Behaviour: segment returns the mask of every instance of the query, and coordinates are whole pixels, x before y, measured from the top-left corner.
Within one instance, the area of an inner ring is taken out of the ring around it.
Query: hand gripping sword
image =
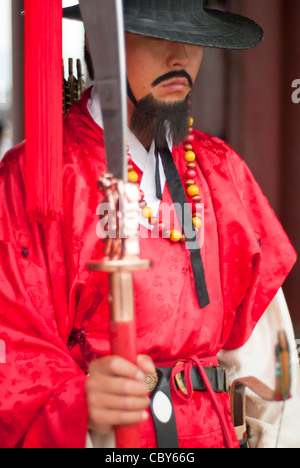
[[[95,271],[104,271],[109,272],[110,283],[111,337],[111,348],[112,354],[121,356],[132,362],[136,363],[136,339],[133,282],[132,271],[151,267],[151,261],[139,259],[138,223],[137,218],[139,207],[139,191],[136,185],[127,182],[127,162],[126,141],[127,119],[126,66],[125,56],[123,11],[122,0],[80,0],[80,8],[86,31],[93,63],[95,76],[95,85],[100,99],[104,125],[104,135],[108,172],[102,175],[99,181],[99,188],[104,193],[108,216],[107,221],[105,255],[104,260],[89,262],[88,269]],[[123,427],[117,427],[115,431],[117,448],[140,448],[140,425]]]

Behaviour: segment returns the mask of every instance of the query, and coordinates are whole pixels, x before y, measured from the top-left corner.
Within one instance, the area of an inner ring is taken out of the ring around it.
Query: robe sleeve
[[[224,349],[236,349],[243,345],[250,337],[257,323],[285,281],[296,261],[297,255],[276,215],[247,165],[233,150],[229,148],[227,157],[228,167],[234,182],[241,203],[244,209],[248,235],[252,238],[252,244],[258,247],[257,251],[253,253],[251,278],[245,296],[237,309],[234,323]]]
[[[45,236],[41,225],[30,223],[25,214],[24,206],[23,147],[8,154],[0,165],[0,194],[2,205],[0,217],[0,339],[5,349],[5,354],[0,361],[0,447],[5,448],[78,448],[85,446],[87,429],[87,406],[85,388],[86,376],[70,355],[67,347],[68,335],[72,325],[68,316],[67,297],[63,267],[57,270],[56,275],[61,285],[61,306],[57,307],[53,299],[53,281],[49,274],[49,266],[45,249]],[[58,257],[62,254],[59,250],[60,229],[58,224],[51,229],[56,234],[53,244],[52,257]]]

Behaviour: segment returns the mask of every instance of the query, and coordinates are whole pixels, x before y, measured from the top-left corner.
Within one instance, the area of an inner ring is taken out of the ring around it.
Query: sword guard
[[[112,273],[118,271],[131,271],[150,268],[151,261],[139,258],[140,249],[139,245],[138,226],[138,219],[140,194],[137,185],[133,183],[126,183],[122,180],[116,179],[111,173],[104,173],[98,182],[99,188],[104,195],[104,200],[101,207],[101,212],[104,214],[100,216],[101,223],[106,236],[104,240],[105,245],[104,252],[105,257],[100,261],[93,261],[88,264],[89,270],[100,271],[107,271]]]

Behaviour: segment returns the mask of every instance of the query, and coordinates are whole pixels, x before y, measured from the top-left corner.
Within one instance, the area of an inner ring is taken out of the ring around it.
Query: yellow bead
[[[189,125],[190,127],[193,126],[194,121],[193,117],[189,117]]]
[[[199,189],[196,185],[192,185],[187,188],[187,192],[190,197],[192,197],[199,194]]]
[[[142,211],[142,216],[147,219],[150,219],[152,216],[152,209],[149,207],[145,207]]]
[[[174,229],[173,231],[172,229],[170,236],[170,240],[173,242],[178,242],[180,241],[182,236],[179,230]]]
[[[134,183],[136,183],[138,180],[138,174],[134,171],[130,171],[128,174],[128,181]]]
[[[195,153],[192,151],[187,151],[184,156],[186,162],[191,162],[195,161],[196,157]]]
[[[196,228],[200,228],[202,224],[201,219],[197,217],[193,217],[193,223]]]

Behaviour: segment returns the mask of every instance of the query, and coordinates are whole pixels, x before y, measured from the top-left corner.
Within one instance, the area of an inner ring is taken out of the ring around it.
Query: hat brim
[[[236,14],[210,9],[203,9],[200,15],[190,11],[186,11],[177,15],[173,12],[172,17],[167,21],[162,15],[158,15],[155,19],[144,16],[137,16],[134,10],[126,12],[125,19],[125,31],[136,34],[170,41],[202,46],[229,49],[248,49],[259,45],[263,39],[263,31],[259,25],[250,19]],[[81,20],[81,16],[79,6],[75,5],[64,9],[64,18],[77,20]]]

